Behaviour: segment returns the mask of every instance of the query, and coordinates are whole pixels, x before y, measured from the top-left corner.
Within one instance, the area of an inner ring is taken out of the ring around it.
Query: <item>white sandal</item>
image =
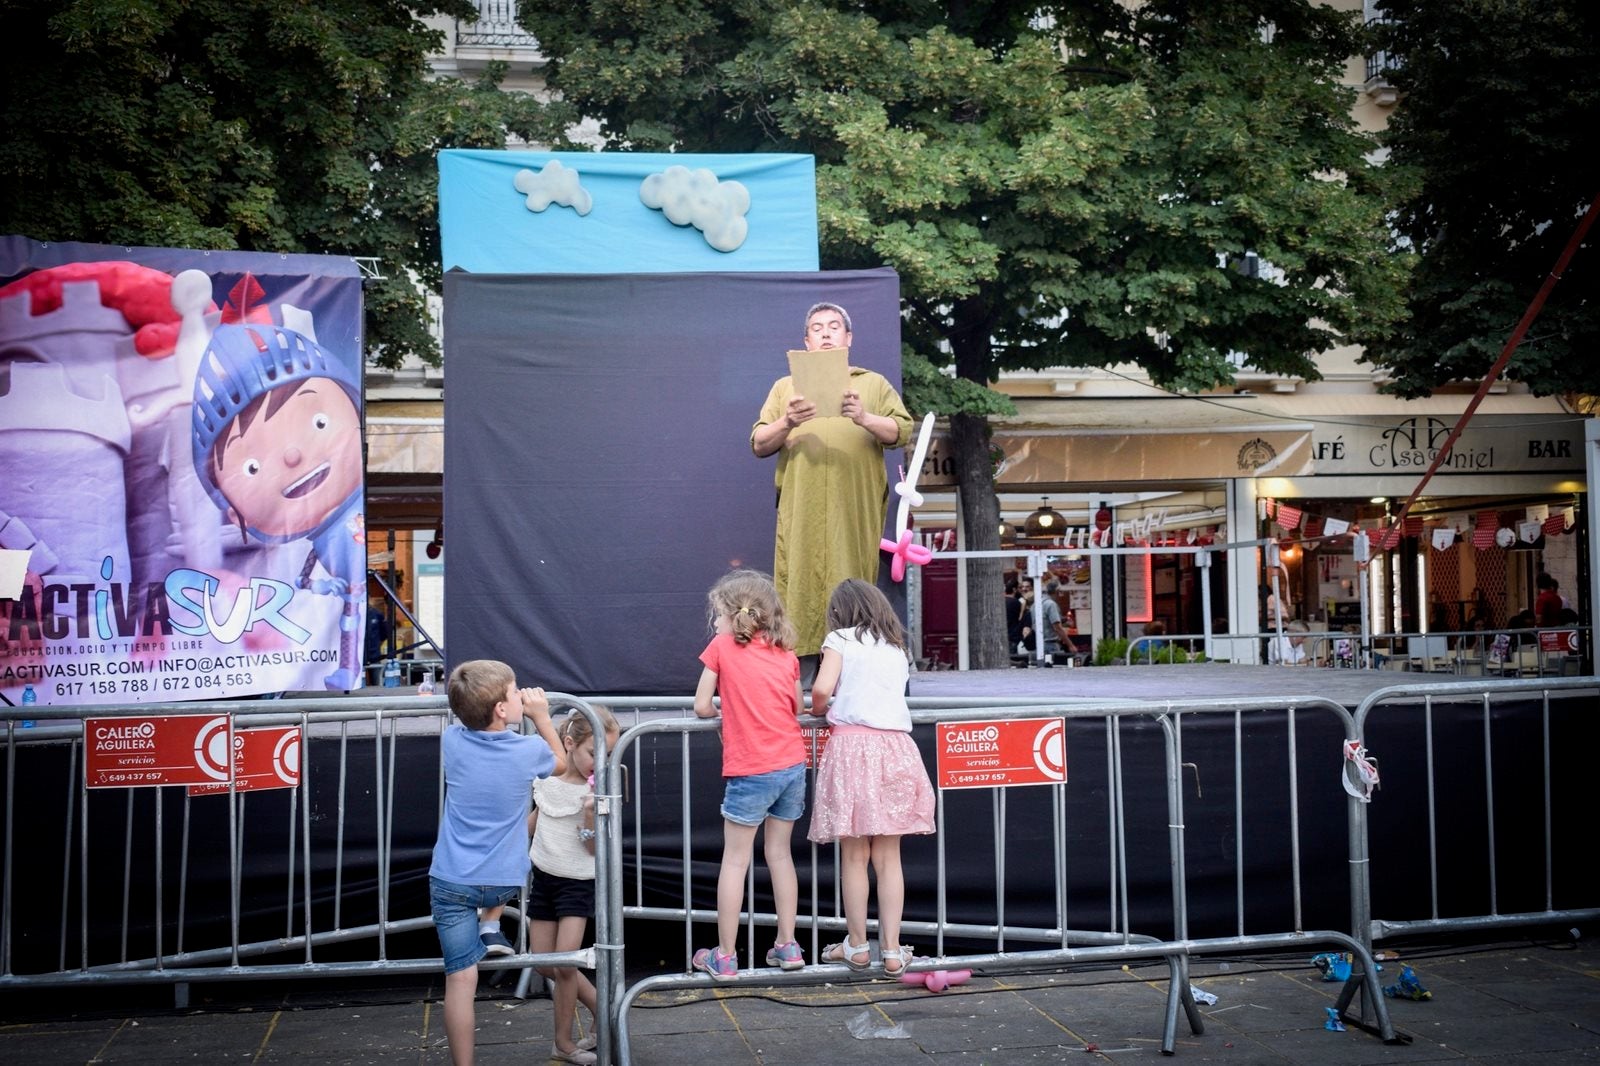
[[[824,962],[841,962],[854,971],[864,971],[871,966],[870,943],[851,944],[847,935],[843,941],[826,946],[821,953],[820,959]],[[856,960],[861,956],[861,961]]]
[[[884,971],[887,976],[896,977],[905,973],[908,965],[915,960],[914,951],[910,945],[901,945],[898,949],[891,951],[883,951],[881,960]],[[896,968],[891,969],[889,964],[892,960],[898,964]]]

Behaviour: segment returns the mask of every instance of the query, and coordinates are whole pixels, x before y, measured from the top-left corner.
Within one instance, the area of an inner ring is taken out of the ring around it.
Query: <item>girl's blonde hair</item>
[[[743,569],[730,572],[717,581],[708,593],[709,621],[714,625],[717,619],[724,616],[730,618],[732,636],[740,645],[747,644],[757,635],[764,635],[768,642],[786,650],[792,650],[796,641],[796,634],[771,578],[758,571]]]
[[[906,652],[907,644],[904,629],[885,595],[875,586],[859,579],[848,579],[837,585],[830,597],[828,609],[828,623],[831,629],[854,629],[857,639],[863,639],[869,634]]]

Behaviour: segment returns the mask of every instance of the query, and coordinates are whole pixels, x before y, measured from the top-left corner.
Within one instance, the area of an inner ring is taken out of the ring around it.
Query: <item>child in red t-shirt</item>
[[[805,748],[797,719],[803,708],[798,659],[792,650],[796,635],[770,577],[757,571],[741,570],[724,575],[709,592],[708,601],[715,635],[700,657],[704,667],[695,698],[695,713],[701,717],[718,717],[712,696],[721,694],[724,793],[724,850],[717,887],[718,947],[696,950],[692,965],[719,980],[732,979],[738,972],[736,948],[744,888],[757,830],[765,826],[764,848],[777,916],[776,941],[766,955],[766,965],[793,971],[806,963],[794,936],[799,887],[790,847],[792,827],[805,811]]]

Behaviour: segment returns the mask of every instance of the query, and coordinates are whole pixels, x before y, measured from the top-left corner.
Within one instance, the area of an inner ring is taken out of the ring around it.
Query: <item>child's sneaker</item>
[[[795,970],[805,967],[805,962],[802,950],[796,941],[792,940],[780,945],[776,945],[766,953],[765,962],[770,967],[778,967],[784,970]]]
[[[487,956],[509,956],[515,953],[513,946],[501,932],[496,930],[481,933],[480,938],[485,947]]]
[[[707,973],[715,980],[731,980],[738,975],[737,957],[736,953],[724,954],[717,948],[698,949],[694,954],[692,961],[693,968]]]

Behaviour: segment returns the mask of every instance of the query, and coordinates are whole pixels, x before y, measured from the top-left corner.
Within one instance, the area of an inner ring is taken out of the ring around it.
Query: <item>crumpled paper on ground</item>
[[[1316,954],[1311,960],[1313,965],[1322,972],[1322,980],[1327,981],[1346,981],[1350,978],[1352,970],[1352,955],[1347,952]]]
[[[911,1034],[909,1023],[899,1023],[881,1024],[881,1015],[872,1010],[864,1010],[847,1022],[847,1028],[851,1035],[858,1040],[877,1039],[911,1039]]]
[[[1422,986],[1415,973],[1409,965],[1402,965],[1399,981],[1383,988],[1384,995],[1388,997],[1418,1001],[1426,1001],[1432,998],[1431,992]]]

